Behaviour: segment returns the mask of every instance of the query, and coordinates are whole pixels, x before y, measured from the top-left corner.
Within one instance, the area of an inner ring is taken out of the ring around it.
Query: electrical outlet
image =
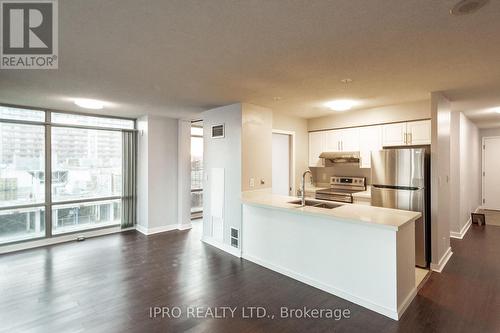
[[[250,188],[253,188],[255,186],[255,182],[254,178],[250,178],[249,183]]]

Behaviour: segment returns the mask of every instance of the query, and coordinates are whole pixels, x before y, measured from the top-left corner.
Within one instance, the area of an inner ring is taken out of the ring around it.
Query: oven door
[[[349,194],[340,194],[326,193],[316,192],[315,194],[315,198],[319,200],[324,200],[341,202],[348,203],[353,203],[353,197]]]

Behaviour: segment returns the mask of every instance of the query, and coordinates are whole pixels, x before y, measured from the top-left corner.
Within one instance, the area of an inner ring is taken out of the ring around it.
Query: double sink
[[[342,204],[330,203],[323,202],[311,200],[306,200],[305,202],[305,206],[307,206],[319,208],[331,209],[336,208],[342,206]],[[302,206],[302,201],[300,200],[293,200],[295,201],[288,202],[288,203],[296,205]]]

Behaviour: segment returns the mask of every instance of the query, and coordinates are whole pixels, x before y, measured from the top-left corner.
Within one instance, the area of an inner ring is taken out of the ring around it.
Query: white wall
[[[451,190],[449,181],[450,173],[450,162],[451,158],[450,145],[451,102],[441,93],[436,92],[431,94],[432,135],[431,154],[431,235],[432,257],[431,267],[438,270],[447,261],[447,254],[451,252],[450,245],[450,228],[449,203]]]
[[[460,194],[459,214],[456,226],[450,231],[455,232],[462,233],[470,218],[470,213],[475,211],[481,204],[481,183],[482,179],[481,174],[481,140],[479,130],[476,125],[469,120],[463,113],[460,113]]]
[[[239,103],[206,111],[202,113],[202,117],[204,129],[204,169],[205,175],[204,179],[203,226],[203,236],[204,240],[213,244],[227,249],[230,243],[229,238],[230,227],[241,229],[241,198],[242,166],[241,162],[242,150],[241,136],[242,130],[242,105]],[[224,168],[225,172],[224,205],[224,227],[223,244],[218,244],[213,239],[211,233],[211,199],[210,201],[211,184],[209,175],[212,168]],[[225,138],[217,139],[211,139],[211,126],[225,124]]]
[[[487,129],[481,129],[479,133],[480,134],[481,142],[483,137],[496,136],[500,136],[500,128],[489,128]]]
[[[138,119],[136,123],[138,131],[138,150],[137,154],[138,158],[137,163],[137,227],[147,229],[148,223],[148,157],[148,117],[145,116]]]
[[[178,120],[178,223],[180,229],[186,229],[191,227],[191,121],[183,120]]]
[[[368,109],[358,110],[347,112],[336,112],[332,111],[332,115],[328,116],[310,119],[308,121],[308,131],[316,130],[371,125],[385,123],[407,121],[421,119],[427,119],[431,117],[430,104],[428,100],[387,106]]]
[[[277,112],[273,112],[272,128],[275,130],[290,131],[295,132],[295,158],[294,156],[295,164],[295,185],[297,189],[300,186],[302,173],[308,169],[308,139],[307,120],[302,118],[287,115]]]
[[[178,227],[178,126],[178,120],[159,116],[148,116],[139,118],[138,123],[139,134],[138,139],[138,216],[137,229],[141,232],[148,234],[175,229]]]
[[[241,187],[242,191],[270,188],[272,187],[272,129],[273,115],[272,110],[251,104],[242,103],[242,136],[241,140],[242,148],[242,172]],[[250,187],[250,179],[254,178],[254,186]]]
[[[460,173],[461,169],[460,152],[462,147],[461,144],[460,112],[451,112],[450,117],[450,195],[449,199],[450,215],[450,236],[454,236],[454,232],[460,231],[460,204],[461,199],[460,184],[461,180]]]

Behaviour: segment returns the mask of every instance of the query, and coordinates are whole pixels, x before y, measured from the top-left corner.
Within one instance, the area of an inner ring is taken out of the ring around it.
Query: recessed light
[[[345,111],[349,110],[353,107],[358,104],[357,102],[352,100],[346,99],[342,99],[340,100],[336,100],[328,102],[324,105],[332,110],[337,111]]]
[[[496,107],[491,109],[492,111],[497,113],[500,114],[500,107]]]
[[[104,105],[104,102],[97,100],[92,99],[88,99],[78,98],[79,99],[75,99],[74,102],[77,106],[84,108],[91,109],[103,109]]]
[[[459,1],[456,5],[454,5],[450,11],[450,14],[456,16],[471,14],[477,11],[487,4],[490,0],[461,0],[463,1]]]

